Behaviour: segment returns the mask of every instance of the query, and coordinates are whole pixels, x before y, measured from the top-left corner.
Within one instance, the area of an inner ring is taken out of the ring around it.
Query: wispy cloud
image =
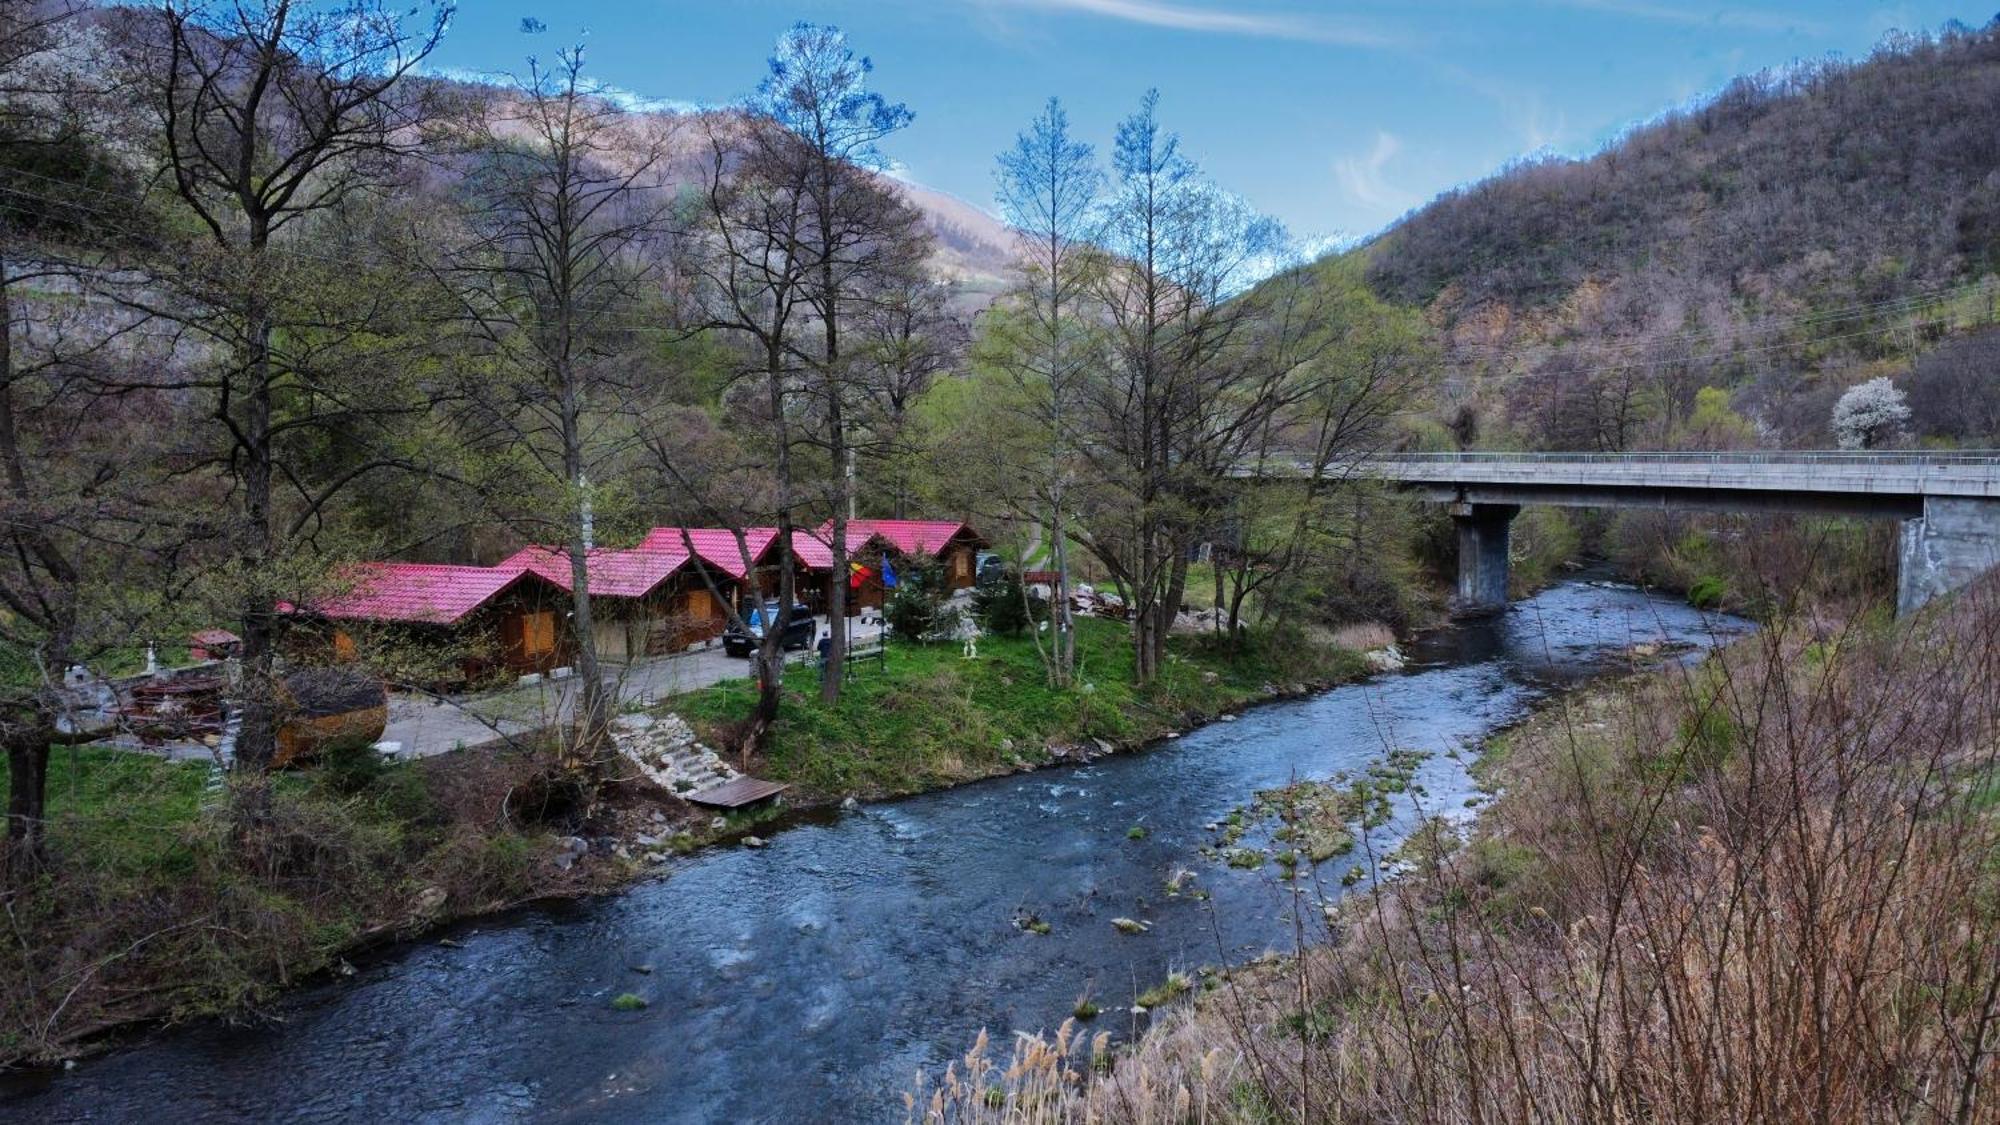
[[[1775,33],[1824,33],[1825,25],[1815,20],[1793,14],[1730,6],[1706,9],[1650,0],[1553,0],[1556,6],[1653,22],[1690,26],[1735,28],[1744,30]]]
[[[1402,150],[1401,141],[1392,133],[1380,131],[1370,150],[1363,156],[1342,157],[1335,161],[1335,173],[1343,190],[1353,200],[1385,219],[1400,215],[1420,201],[1416,194],[1392,184],[1387,174],[1387,167]]]
[[[1214,6],[1158,0],[978,0],[987,8],[1029,8],[1089,15],[1153,27],[1197,33],[1221,34],[1372,48],[1393,46],[1394,39],[1369,27],[1323,17],[1242,10],[1234,5]]]

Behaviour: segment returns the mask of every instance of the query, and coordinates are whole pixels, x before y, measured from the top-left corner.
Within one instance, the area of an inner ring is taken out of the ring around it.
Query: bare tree
[[[1036,515],[1048,526],[1050,560],[1056,577],[1052,615],[1055,626],[1047,657],[1050,681],[1058,687],[1070,684],[1075,669],[1075,627],[1070,605],[1070,478],[1076,470],[1075,403],[1087,350],[1084,340],[1097,327],[1085,310],[1097,257],[1089,244],[1090,226],[1104,180],[1090,145],[1072,138],[1066,113],[1057,99],[1051,97],[1043,111],[999,158],[1000,199],[1005,217],[1020,239],[1019,276],[1009,304],[1020,316],[1024,347],[1010,350],[1005,365],[1019,386],[1032,424],[1046,432],[1045,455],[1034,474]]]
[[[688,440],[688,435],[650,426],[648,444],[670,485],[699,501],[692,507],[707,519],[735,529],[745,569],[759,598],[744,531],[753,510],[767,513],[776,533],[778,557],[777,609],[753,658],[760,697],[737,740],[746,765],[778,714],[784,665],[782,643],[796,600],[796,562],[792,550],[799,506],[794,460],[800,439],[793,401],[799,376],[796,339],[811,317],[806,292],[807,259],[797,251],[809,220],[802,162],[790,153],[800,139],[767,119],[751,115],[715,116],[704,123],[704,180],[699,213],[689,232],[682,264],[697,309],[689,321],[735,343],[735,360],[723,412],[741,417],[746,440],[718,454],[719,443]],[[741,448],[762,460],[770,480],[768,501],[759,507],[745,503],[740,472],[731,471]],[[745,624],[732,607],[733,623]]]
[[[967,326],[950,306],[954,285],[928,277],[919,261],[913,267],[867,285],[857,302],[860,340],[855,356],[858,407],[856,421],[857,441],[871,459],[888,466],[890,503],[894,518],[905,518],[912,491],[913,460],[927,452],[912,444],[909,423],[911,410],[934,383],[962,360],[967,344]]]
[[[140,579],[122,573],[154,536],[139,478],[151,444],[134,408],[169,413],[172,405],[158,401],[102,402],[79,370],[130,331],[133,320],[108,321],[77,297],[79,265],[55,247],[89,248],[103,207],[137,208],[133,177],[121,174],[91,138],[98,91],[52,59],[73,40],[73,6],[0,6],[0,166],[21,174],[0,198],[0,545],[0,646],[13,670],[0,680],[0,737],[8,758],[7,874],[18,881],[39,870],[45,859],[45,783],[51,743],[93,736],[72,712],[64,680],[73,664],[96,658],[137,631]],[[59,163],[72,175],[48,178],[28,168]],[[164,577],[155,560],[150,577]]]
[[[1115,179],[1099,241],[1112,257],[1096,284],[1114,339],[1116,361],[1091,377],[1085,392],[1091,433],[1082,446],[1093,478],[1086,543],[1125,589],[1131,602],[1137,677],[1144,683],[1156,674],[1184,594],[1189,550],[1223,506],[1225,484],[1265,419],[1284,404],[1285,371],[1259,359],[1249,347],[1254,314],[1248,303],[1232,300],[1276,247],[1282,231],[1203,178],[1156,118],[1157,92],[1148,92],[1138,112],[1120,124],[1113,156]]]
[[[636,330],[667,325],[648,321],[648,296],[659,309],[673,196],[666,188],[671,119],[625,114],[584,77],[582,49],[569,49],[547,68],[536,61],[485,121],[463,220],[472,235],[448,263],[449,282],[458,294],[461,318],[484,349],[467,373],[467,432],[488,456],[480,468],[490,504],[513,525],[540,540],[544,531],[563,544],[571,571],[572,622],[578,653],[577,747],[584,760],[570,764],[592,768],[607,739],[613,705],[599,660],[588,562],[594,543],[599,484],[636,444],[633,422],[644,369],[633,345]]]
[[[126,80],[155,125],[152,139],[165,177],[199,233],[165,262],[155,278],[125,295],[132,306],[190,329],[213,358],[201,374],[155,387],[204,394],[223,447],[207,461],[227,473],[236,607],[243,665],[236,753],[243,811],[254,821],[268,810],[268,786],[261,778],[275,749],[277,603],[288,592],[287,539],[309,528],[326,504],[355,481],[406,462],[395,454],[362,457],[330,480],[314,481],[286,448],[368,408],[316,361],[329,341],[349,337],[366,317],[389,311],[390,301],[374,294],[374,307],[332,322],[319,287],[297,285],[296,269],[313,263],[308,219],[334,212],[390,184],[432,111],[428,100],[402,82],[438,44],[451,9],[434,3],[424,18],[378,0],[314,4],[292,0],[166,1],[131,31]],[[287,308],[286,299],[301,294],[318,309]]]
[[[804,224],[799,226],[802,292],[820,331],[816,349],[791,345],[804,361],[821,416],[818,438],[830,462],[832,582],[827,607],[832,626],[821,696],[829,702],[839,698],[846,647],[846,582],[838,578],[847,572],[846,522],[854,515],[854,450],[849,413],[854,391],[853,361],[844,338],[867,280],[904,271],[921,252],[921,215],[886,188],[874,171],[885,162],[876,144],[912,121],[912,111],[864,88],[873,63],[855,54],[838,28],[798,23],[782,37],[751,109],[794,134],[801,143],[766,151],[801,162],[792,178],[802,194]]]

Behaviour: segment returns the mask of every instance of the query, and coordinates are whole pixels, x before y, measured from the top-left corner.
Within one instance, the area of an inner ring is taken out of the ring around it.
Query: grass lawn
[[[816,797],[901,795],[1004,771],[1018,759],[1031,764],[1048,761],[1048,747],[1098,738],[1128,744],[1161,736],[1265,696],[1267,685],[1338,681],[1366,671],[1358,654],[1253,636],[1238,650],[1206,637],[1175,638],[1160,677],[1143,689],[1134,687],[1128,626],[1119,622],[1087,618],[1078,620],[1079,685],[1066,691],[1050,688],[1032,638],[983,637],[977,660],[964,660],[959,645],[891,645],[885,667],[861,664],[833,708],[819,703],[816,668],[809,665],[788,670],[784,701],[757,773],[799,785]],[[710,733],[750,713],[755,689],[745,680],[691,692],[662,704]]]
[[[96,747],[56,747],[50,753],[46,791],[49,843],[53,850],[89,867],[130,876],[183,870],[193,860],[180,832],[197,817],[209,777],[209,765],[201,762],[173,762],[143,754]],[[10,788],[4,772],[0,772],[0,800],[4,800]]]

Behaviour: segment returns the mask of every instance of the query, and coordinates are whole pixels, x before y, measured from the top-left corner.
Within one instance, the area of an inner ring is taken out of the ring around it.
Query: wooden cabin
[[[720,636],[727,622],[727,610],[718,595],[728,596],[736,587],[736,579],[679,546],[642,547],[627,550],[596,549],[587,554],[587,568],[596,650],[600,660],[617,663],[671,654]],[[574,569],[567,551],[529,546],[501,565],[525,567],[567,592],[574,592]]]
[[[956,521],[864,519],[849,522],[850,539],[855,532],[884,545],[896,557],[912,559],[920,557],[934,558],[941,564],[948,587],[955,590],[969,588],[977,583],[977,553],[991,544],[968,524]]]
[[[294,628],[294,659],[342,662],[383,654],[381,662],[409,668],[409,678],[439,686],[481,682],[499,674],[546,673],[569,664],[575,652],[568,626],[569,596],[564,589],[522,566],[483,567],[389,562],[358,564],[341,575],[340,590],[282,609],[322,624]]]

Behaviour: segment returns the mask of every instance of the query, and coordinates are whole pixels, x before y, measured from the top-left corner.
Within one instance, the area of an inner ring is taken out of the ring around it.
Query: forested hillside
[[[1920,387],[1926,355],[1942,341],[1994,321],[2000,260],[2000,21],[1977,31],[1951,26],[1935,35],[1892,38],[1864,62],[1819,61],[1739,79],[1711,101],[1643,125],[1590,158],[1531,160],[1432,202],[1363,249],[1370,282],[1385,299],[1426,308],[1445,360],[1440,416],[1462,442],[1595,449],[1743,444],[1826,445],[1834,398],[1861,379],[1888,374],[1912,395],[1914,438],[1985,439],[1992,431],[1971,432],[1936,391]],[[1707,418],[1698,417],[1702,387],[1726,390],[1731,413],[1718,427],[1713,393]],[[1959,347],[1991,354],[1990,342]]]

